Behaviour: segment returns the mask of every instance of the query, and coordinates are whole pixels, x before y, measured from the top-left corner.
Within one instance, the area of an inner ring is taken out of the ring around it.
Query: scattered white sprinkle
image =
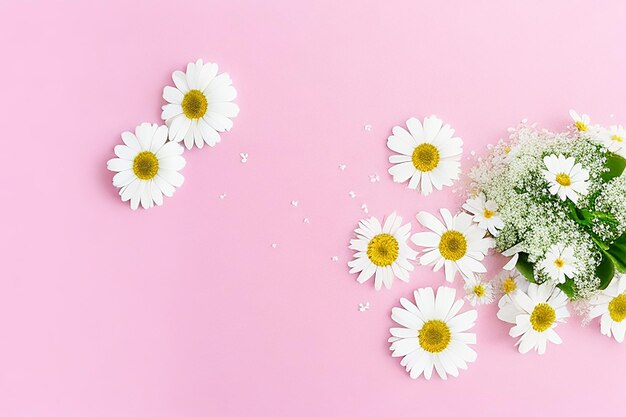
[[[371,132],[372,130],[372,125],[370,124],[365,124],[364,126],[364,130],[368,132]]]
[[[360,303],[359,306],[359,311],[362,312],[369,310],[370,307],[370,303],[368,302],[364,302],[366,303]]]
[[[380,178],[378,174],[375,173],[369,176],[370,179],[370,182],[375,183],[380,181]]]
[[[332,256],[331,259],[333,262],[337,262],[339,259],[339,257],[337,256]]]
[[[309,224],[310,222],[310,220],[309,219],[305,217],[303,220],[304,225],[305,224]]]
[[[275,249],[276,247],[277,249],[278,245],[277,243],[273,243],[272,242],[271,247]]]
[[[291,204],[293,207],[297,207],[298,206],[298,202],[297,200],[293,200],[292,199]]]
[[[351,198],[355,198],[356,197],[356,193],[354,191],[350,191],[348,194]]]
[[[525,124],[529,121],[528,120],[527,118],[523,118],[521,122],[521,123]]]
[[[472,150],[470,153],[470,155],[475,156],[476,154],[476,152]]]
[[[368,207],[366,203],[363,203],[361,206],[361,208],[364,212],[365,213],[367,214],[369,210],[368,211]]]
[[[340,163],[339,165],[339,169],[342,171],[344,171],[346,168],[346,164],[344,164]]]
[[[242,163],[246,163],[248,160],[248,153],[240,153],[241,161]]]
[[[224,193],[222,194],[221,195],[220,193],[219,198],[223,200],[226,196],[226,194]]]

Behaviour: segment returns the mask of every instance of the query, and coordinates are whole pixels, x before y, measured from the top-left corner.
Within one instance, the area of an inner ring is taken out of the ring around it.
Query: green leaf
[[[626,166],[626,159],[618,155],[611,152],[607,152],[606,156],[606,160],[605,167],[608,168],[608,171],[603,173],[601,177],[606,183],[613,178],[619,177],[623,173]]]
[[[622,273],[626,273],[626,232],[616,240],[608,249],[603,251],[613,262],[617,270]]]
[[[557,285],[557,287],[561,289],[570,299],[574,298],[575,295],[577,291],[573,280],[567,278],[565,282]]]
[[[599,289],[606,289],[613,278],[615,274],[615,267],[613,262],[608,256],[603,253],[601,262],[596,269],[596,275],[600,278],[600,282]]]
[[[536,283],[534,276],[534,264],[528,261],[528,254],[521,252],[520,251],[518,260],[516,264],[517,269],[528,281],[532,283]]]

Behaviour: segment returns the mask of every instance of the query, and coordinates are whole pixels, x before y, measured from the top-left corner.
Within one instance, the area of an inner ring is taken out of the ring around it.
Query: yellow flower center
[[[621,136],[617,135],[613,135],[612,137],[611,135],[611,140],[617,142],[621,143],[622,141],[623,143],[623,138]]]
[[[142,151],[136,155],[133,161],[133,170],[136,177],[142,180],[149,180],[153,178],[157,175],[159,168],[159,163],[158,159],[154,153],[149,151]]]
[[[557,258],[554,262],[555,266],[560,269],[561,267],[562,269],[565,264],[564,260],[561,258]]]
[[[539,303],[534,308],[530,317],[530,322],[534,330],[538,332],[543,332],[550,328],[556,319],[556,313],[553,307],[546,303]]]
[[[488,219],[494,216],[495,212],[487,209],[485,209],[483,214],[486,219]]]
[[[626,317],[626,294],[622,293],[614,298],[609,302],[608,309],[611,319],[616,322],[622,322]]]
[[[511,147],[507,145],[506,147],[505,145],[503,149],[506,154],[510,153],[511,151]]]
[[[517,289],[517,286],[514,278],[510,276],[509,275],[502,283],[502,287],[503,291],[505,294],[509,294]]]
[[[412,155],[412,160],[413,164],[418,171],[425,172],[433,171],[432,170],[437,167],[440,159],[440,155],[438,149],[434,145],[427,143],[422,143],[415,148]]]
[[[397,239],[390,234],[382,233],[373,237],[368,244],[367,255],[371,262],[377,266],[382,267],[389,266],[397,259],[399,252],[399,245]]]
[[[575,124],[576,128],[580,131],[587,131],[588,129],[587,125],[581,121],[576,121]]]
[[[473,291],[476,296],[479,297],[479,298],[484,296],[485,294],[485,287],[481,284],[474,286]]]
[[[441,320],[431,320],[426,322],[418,332],[418,338],[420,346],[426,351],[430,353],[439,353],[447,348],[451,340],[451,332],[449,326]]]
[[[449,230],[444,232],[440,239],[439,250],[442,256],[447,260],[456,261],[462,258],[466,254],[467,248],[467,240],[463,234],[454,230]]]
[[[571,184],[571,180],[570,176],[564,173],[560,173],[556,175],[556,182],[562,186],[570,186]]]
[[[200,90],[195,89],[193,90],[189,90],[185,95],[182,101],[182,106],[183,112],[187,118],[192,119],[198,119],[202,117],[206,114],[208,106],[207,100],[205,96]]]

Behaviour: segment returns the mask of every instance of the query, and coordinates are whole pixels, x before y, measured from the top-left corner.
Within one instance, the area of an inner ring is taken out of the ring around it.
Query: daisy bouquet
[[[464,207],[494,237],[496,250],[511,258],[505,269],[515,268],[532,284],[552,284],[571,299],[590,299],[601,290],[605,290],[617,274],[626,272],[626,176],[622,176],[626,163],[626,130],[621,126],[602,127],[590,124],[589,117],[571,111],[574,122],[565,133],[556,133],[538,129],[525,123],[510,131],[510,137],[490,147],[487,157],[480,158],[469,174],[469,198]]]

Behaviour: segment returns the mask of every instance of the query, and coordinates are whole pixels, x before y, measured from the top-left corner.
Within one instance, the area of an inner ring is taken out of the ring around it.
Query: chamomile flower
[[[435,116],[425,117],[423,124],[416,118],[411,118],[406,122],[408,131],[398,125],[392,129],[393,135],[388,138],[387,144],[388,148],[397,153],[388,159],[394,165],[388,171],[393,177],[394,182],[403,183],[410,179],[408,187],[416,190],[419,184],[423,196],[431,193],[433,187],[440,191],[443,186],[451,186],[454,180],[459,178],[463,139],[454,136],[454,130]]]
[[[591,305],[593,306],[589,313],[590,318],[601,317],[600,322],[600,329],[602,334],[615,339],[619,343],[623,342],[626,330],[626,277],[620,276],[613,279],[607,288],[590,300]]]
[[[503,269],[496,276],[494,280],[494,289],[496,294],[504,296],[505,295],[510,295],[517,290],[526,291],[528,287],[529,283],[516,269],[508,270]]]
[[[494,299],[493,288],[491,283],[484,280],[483,277],[475,276],[466,278],[464,288],[466,293],[466,297],[472,306],[492,303]]]
[[[477,223],[479,227],[485,230],[488,230],[492,236],[497,236],[499,230],[504,227],[504,223],[498,213],[498,207],[495,201],[491,200],[487,200],[484,193],[480,193],[477,197],[468,199],[463,206],[463,208],[473,215],[473,221]]]
[[[183,141],[187,149],[191,149],[195,143],[196,147],[202,148],[205,143],[212,147],[216,145],[221,140],[219,132],[229,131],[234,123],[230,120],[238,115],[239,107],[233,101],[236,97],[237,93],[228,74],[224,73],[218,75],[218,64],[210,63],[204,64],[201,59],[195,63],[188,63],[186,72],[176,71],[171,75],[176,87],[166,86],[163,91],[163,98],[169,103],[162,107],[163,111],[161,116],[169,128],[169,139],[178,142]]]
[[[476,361],[477,353],[467,345],[476,344],[476,334],[466,332],[473,327],[477,318],[477,310],[470,310],[458,314],[464,303],[461,299],[455,300],[456,290],[446,287],[438,287],[436,297],[432,288],[420,288],[414,292],[415,304],[403,297],[400,301],[403,308],[396,307],[392,309],[392,319],[403,327],[391,328],[390,348],[393,357],[403,357],[400,363],[405,367],[411,378],[416,379],[422,374],[426,380],[431,379],[433,368],[444,381],[448,375],[458,376],[460,369],[467,369],[467,364]]]
[[[167,126],[154,124],[144,123],[136,127],[135,133],[125,132],[121,135],[124,145],[115,145],[114,152],[119,157],[107,161],[107,168],[112,171],[117,172],[113,178],[113,185],[118,188],[122,201],[130,201],[131,209],[136,210],[140,204],[145,209],[151,208],[155,204],[159,206],[163,204],[163,194],[171,198],[176,188],[183,184],[184,178],[179,172],[185,165],[185,159],[181,156],[184,147],[174,142],[167,142]]]
[[[577,163],[573,157],[566,158],[562,155],[557,156],[553,154],[544,157],[543,161],[547,169],[543,171],[544,178],[549,182],[549,192],[553,195],[558,195],[559,198],[564,201],[568,198],[575,203],[577,202],[579,195],[586,195],[588,191],[588,187],[589,171],[582,167],[581,163]]]
[[[607,150],[625,158],[626,158],[626,129],[621,125],[613,125],[607,130],[603,131],[598,140]]]
[[[423,211],[417,214],[417,219],[422,225],[431,230],[431,232],[416,233],[411,238],[414,244],[426,248],[420,259],[421,265],[434,265],[435,272],[445,265],[445,274],[447,282],[453,282],[457,271],[466,278],[472,277],[476,273],[485,273],[486,269],[482,262],[489,249],[494,247],[494,239],[485,237],[485,231],[472,222],[472,217],[466,213],[459,213],[453,217],[447,209],[440,209],[444,224],[431,214]]]
[[[517,342],[520,353],[526,353],[534,348],[540,355],[545,352],[548,341],[559,345],[562,341],[554,329],[559,322],[564,322],[569,315],[567,308],[568,297],[562,291],[549,282],[541,285],[530,283],[528,289],[528,293],[521,291],[515,291],[510,296],[511,302],[501,303],[498,318],[506,322],[514,324],[509,333],[512,337],[521,337]]]
[[[573,278],[577,271],[576,263],[577,263],[573,248],[559,243],[551,246],[546,253],[544,258],[538,265],[539,268],[545,271],[549,278],[557,283],[564,283],[566,278]]]
[[[579,115],[577,112],[572,109],[572,110],[568,111],[573,120],[575,128],[579,131],[584,132],[588,131],[590,127],[590,117],[586,114]]]
[[[409,274],[414,268],[410,261],[415,260],[418,254],[407,245],[411,230],[411,223],[402,225],[402,219],[395,212],[388,216],[383,226],[375,217],[359,221],[359,226],[355,231],[357,238],[350,241],[349,248],[357,251],[354,255],[355,259],[347,264],[351,267],[350,273],[360,273],[356,281],[363,283],[375,275],[375,287],[378,291],[383,285],[387,288],[391,288],[394,276],[405,282],[409,282]]]

